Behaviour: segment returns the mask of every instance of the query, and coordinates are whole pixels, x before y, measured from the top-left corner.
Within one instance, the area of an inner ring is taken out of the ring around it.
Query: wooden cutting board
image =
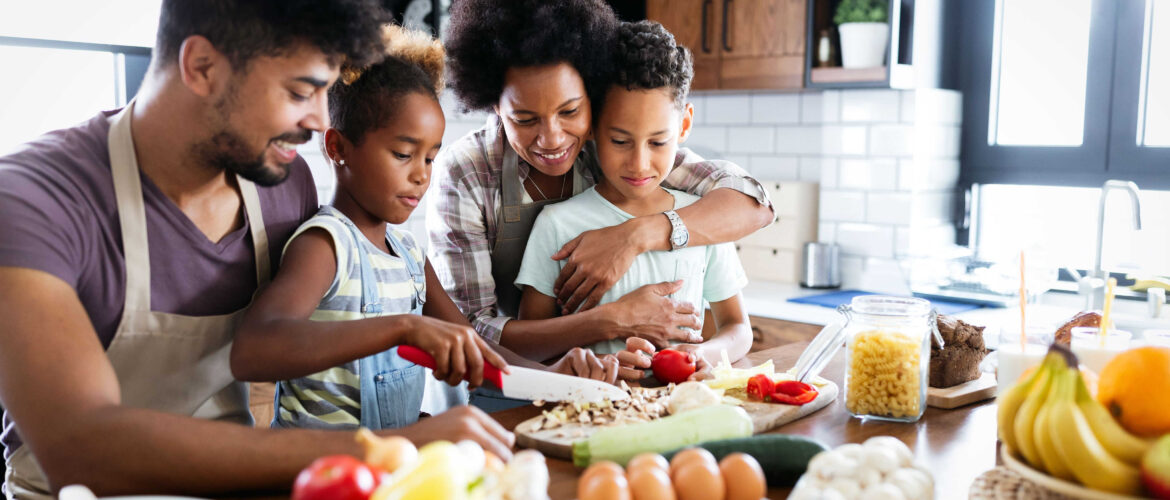
[[[548,456],[572,460],[572,443],[587,437],[604,426],[569,423],[555,429],[542,430],[538,429],[542,417],[537,416],[518,424],[514,430],[518,446],[535,449]],[[741,406],[753,420],[753,434],[762,433],[798,419],[827,406],[837,398],[838,388],[836,384],[830,381],[827,385],[819,387],[819,396],[811,402],[801,406],[797,406],[751,401],[745,401]]]
[[[928,388],[927,405],[943,409],[951,409],[992,398],[996,396],[997,384],[995,374],[991,373],[983,373],[980,378],[961,384],[947,388]]]

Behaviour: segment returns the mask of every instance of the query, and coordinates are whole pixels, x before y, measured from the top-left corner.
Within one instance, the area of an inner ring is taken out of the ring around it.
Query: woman
[[[634,218],[617,226],[589,231],[569,242],[552,259],[567,260],[555,288],[563,310],[583,312],[542,320],[514,319],[521,291],[513,284],[534,219],[542,206],[565,199],[592,186],[600,176],[592,139],[592,102],[607,89],[618,21],[604,0],[464,0],[454,5],[446,43],[455,93],[467,109],[494,111],[487,124],[446,148],[434,161],[440,192],[430,198],[428,219],[434,261],[444,286],[481,335],[532,359],[545,360],[576,346],[636,336],[663,348],[669,343],[700,341],[696,332],[678,327],[698,328],[700,311],[666,297],[680,287],[679,282],[645,286],[610,304],[592,308],[642,252],[735,241],[772,221],[771,205],[762,186],[733,163],[704,160],[682,148],[664,185],[704,197],[699,201],[676,212]],[[631,358],[622,364],[648,369],[649,360]],[[622,376],[639,378],[642,373],[629,369]]]

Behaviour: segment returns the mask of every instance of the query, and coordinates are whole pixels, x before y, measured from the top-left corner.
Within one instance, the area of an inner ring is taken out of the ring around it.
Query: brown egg
[[[678,500],[723,500],[725,495],[725,486],[723,478],[716,465],[705,460],[693,460],[682,464],[677,468],[672,470],[673,484]]]
[[[696,460],[705,462],[709,464],[713,467],[717,468],[717,464],[712,454],[704,448],[689,448],[676,453],[670,462],[670,475],[673,480],[677,471],[684,465]]]
[[[634,500],[677,500],[672,483],[665,470],[659,468],[651,462],[639,468],[632,468],[627,474],[628,483]]]
[[[611,461],[601,461],[593,464],[586,469],[579,478],[579,484],[583,484],[586,480],[594,475],[600,474],[608,476],[620,475],[624,476],[625,472],[621,466]]]
[[[577,495],[579,500],[632,500],[629,484],[624,475],[613,475],[603,472],[594,474],[587,478],[582,478],[578,483]]]
[[[665,472],[669,473],[670,466],[663,456],[656,453],[648,452],[637,455],[627,463],[627,471],[631,472],[646,467],[651,467],[658,468]]]
[[[767,487],[765,477],[761,467],[755,457],[742,453],[733,453],[723,458],[719,465],[726,487],[726,500],[759,500],[765,496]]]

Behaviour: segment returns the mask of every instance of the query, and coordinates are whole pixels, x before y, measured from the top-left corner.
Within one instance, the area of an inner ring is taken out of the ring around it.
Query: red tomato
[[[655,377],[662,382],[671,383],[680,383],[686,381],[688,377],[696,371],[696,361],[692,354],[670,349],[664,349],[654,354],[651,367]]]
[[[749,379],[746,386],[746,391],[748,395],[756,399],[765,400],[772,395],[775,390],[775,384],[771,378],[764,374],[757,374]]]
[[[774,391],[771,396],[774,401],[780,403],[794,405],[802,405],[812,401],[818,396],[818,392],[815,387],[805,383],[793,380],[785,380],[776,384]]]
[[[367,500],[377,486],[381,476],[375,472],[373,468],[349,455],[334,455],[319,458],[298,474],[293,487],[292,500]]]

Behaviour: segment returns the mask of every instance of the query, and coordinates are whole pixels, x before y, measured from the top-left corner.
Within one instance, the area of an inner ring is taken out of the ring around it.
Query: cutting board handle
[[[428,368],[434,369],[436,365],[434,358],[424,351],[416,347],[407,345],[400,345],[397,352],[399,356],[406,360]],[[491,383],[497,387],[502,389],[502,374],[500,370],[485,360],[484,363],[483,374],[484,380]]]

